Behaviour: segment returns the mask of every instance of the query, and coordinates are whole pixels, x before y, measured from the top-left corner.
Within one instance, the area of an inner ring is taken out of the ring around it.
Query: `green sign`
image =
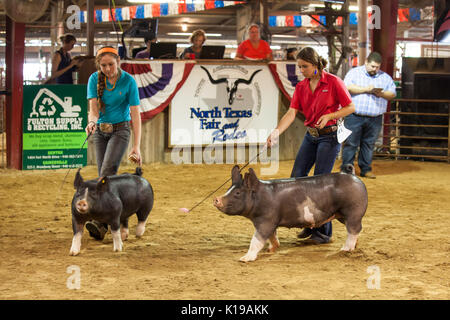
[[[81,150],[80,149],[86,138],[85,128],[87,124],[87,112],[86,85],[31,85],[24,86],[23,95],[23,170],[72,168],[79,167],[87,165],[87,142]]]

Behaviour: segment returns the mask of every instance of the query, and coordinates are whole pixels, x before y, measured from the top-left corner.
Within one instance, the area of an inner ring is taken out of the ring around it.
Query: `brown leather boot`
[[[376,175],[371,171],[369,171],[363,174],[361,174],[361,177],[363,177],[371,179],[375,179],[376,177]]]

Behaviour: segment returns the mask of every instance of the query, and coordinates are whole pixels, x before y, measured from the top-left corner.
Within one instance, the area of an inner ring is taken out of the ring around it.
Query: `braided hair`
[[[100,111],[105,114],[105,104],[102,99],[106,84],[106,75],[101,71],[100,62],[101,58],[106,55],[108,54],[115,58],[118,62],[119,58],[120,57],[111,52],[105,52],[96,56],[95,62],[98,74],[97,91],[97,99],[100,107]],[[120,77],[121,71],[119,67],[118,70],[118,80]],[[114,48],[110,46],[105,46],[99,49],[108,48]]]

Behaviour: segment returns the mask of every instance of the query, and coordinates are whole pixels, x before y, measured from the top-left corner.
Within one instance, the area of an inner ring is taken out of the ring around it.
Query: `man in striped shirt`
[[[372,52],[367,58],[366,63],[362,66],[351,69],[345,77],[344,82],[352,97],[352,100],[355,105],[355,113],[348,115],[345,119],[345,127],[353,132],[346,141],[343,147],[342,156],[342,167],[348,164],[353,164],[356,152],[359,146],[358,162],[361,176],[373,179],[377,177],[373,173],[371,168],[374,145],[379,135],[382,126],[383,114],[386,110],[388,101],[393,99],[396,95],[395,85],[392,78],[386,73],[380,70],[382,59],[381,55],[376,52]]]

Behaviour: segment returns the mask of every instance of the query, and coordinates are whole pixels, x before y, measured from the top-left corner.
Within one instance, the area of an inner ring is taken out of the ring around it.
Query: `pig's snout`
[[[79,200],[78,202],[77,200],[76,207],[77,211],[81,213],[87,213],[88,211],[88,204],[86,200]]]
[[[214,206],[219,209],[223,208],[223,206],[222,197],[215,197],[213,201]]]

